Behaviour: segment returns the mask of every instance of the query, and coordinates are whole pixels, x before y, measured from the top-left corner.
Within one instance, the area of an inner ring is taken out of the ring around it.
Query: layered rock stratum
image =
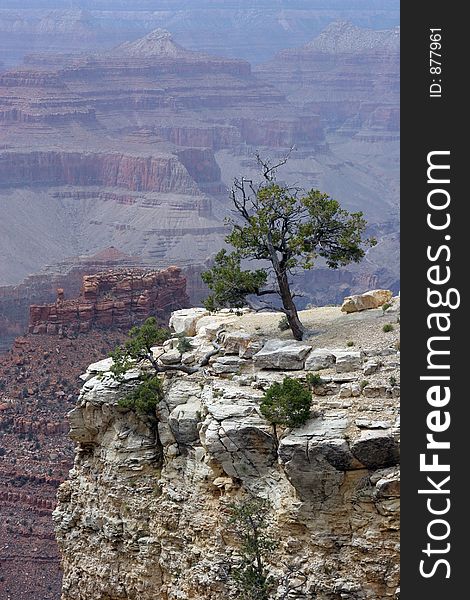
[[[162,323],[166,323],[172,310],[189,306],[189,299],[186,293],[186,281],[178,267],[171,267],[165,270],[153,271],[139,269],[125,270],[112,270],[94,275],[83,276],[80,297],[66,300],[63,289],[59,289],[56,301],[52,304],[30,306],[29,332],[33,334],[68,335],[87,332],[93,329],[111,329],[129,330],[133,325],[141,323],[150,316],[154,316]]]
[[[152,266],[203,262],[221,246],[226,229],[223,222],[228,210],[227,192],[215,154],[216,150],[261,146],[280,149],[301,141],[316,147],[323,144],[323,131],[315,114],[294,108],[276,88],[255,78],[247,61],[191,52],[176,44],[168,32],[158,30],[139,40],[123,44],[111,51],[74,58],[68,56],[31,59],[28,65],[0,73],[0,121],[2,125],[2,143],[0,147],[0,198],[3,209],[1,251],[11,258],[0,265],[0,280],[10,284],[48,264],[82,254],[96,253],[112,245],[128,255],[136,255]]]
[[[181,355],[176,338],[153,350],[161,365],[193,365],[192,375],[174,371],[165,375],[164,396],[153,417],[142,417],[118,403],[137,384],[138,370],[130,371],[121,385],[109,375],[110,360],[89,366],[76,407],[70,413],[71,436],[75,443],[75,463],[67,481],[60,488],[54,517],[64,573],[62,600],[181,599],[211,600],[238,596],[229,572],[237,557],[237,543],[227,527],[228,504],[251,493],[271,500],[270,532],[279,540],[267,566],[278,583],[273,598],[336,600],[384,600],[397,597],[399,581],[398,561],[399,527],[399,430],[398,323],[386,334],[382,323],[397,320],[398,299],[392,300],[386,310],[378,309],[344,315],[337,306],[301,313],[309,333],[301,343],[275,332],[279,316],[223,313],[214,316],[201,309],[176,312],[171,321],[174,330],[190,336],[191,349]],[[310,372],[320,376],[313,380],[311,417],[303,427],[282,430],[278,441],[258,408],[265,389],[288,375],[305,382]],[[213,353],[208,366],[202,366],[209,353]]]
[[[302,47],[283,50],[272,61],[257,67],[257,72],[266,80],[271,78],[275,67],[277,75],[276,85],[293,101],[309,107],[319,114],[328,128],[339,130],[343,134],[354,134],[356,139],[380,140],[397,138],[399,134],[399,82],[400,36],[399,28],[388,30],[363,29],[348,22],[341,21],[332,23],[317,37]]]
[[[398,66],[396,48],[386,41],[397,35],[340,24],[329,28],[317,41],[300,50],[293,49],[254,71],[246,61],[187,50],[162,29],[109,50],[79,55],[33,55],[24,66],[0,72],[0,120],[3,128],[0,149],[0,200],[2,207],[0,250],[7,259],[0,264],[0,282],[18,285],[21,279],[49,265],[60,265],[74,256],[93,255],[110,246],[152,268],[178,264],[188,271],[188,292],[194,303],[203,297],[198,273],[224,242],[226,216],[231,214],[227,191],[236,175],[259,178],[254,152],[273,158],[284,157],[292,145],[297,146],[281,176],[307,189],[314,187],[328,192],[350,210],[363,210],[379,245],[369,251],[360,269],[340,270],[333,274],[321,267],[297,283],[305,294],[305,304],[339,303],[344,295],[359,293],[371,287],[386,287],[398,292],[398,142],[396,126],[386,115],[395,112]],[[17,322],[0,325],[18,331]],[[52,300],[47,296],[34,300],[43,303]]]

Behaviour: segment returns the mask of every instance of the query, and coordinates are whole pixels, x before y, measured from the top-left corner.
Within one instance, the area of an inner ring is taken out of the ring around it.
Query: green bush
[[[393,331],[394,329],[393,325],[390,323],[386,323],[388,324],[384,324],[382,329],[385,333]]]
[[[278,325],[278,329],[281,331],[285,331],[290,329],[290,326],[286,316],[284,314],[279,321]]]
[[[284,425],[290,427],[298,427],[302,425],[309,419],[311,402],[312,401],[311,392],[298,380],[287,377],[285,377],[282,383],[274,382],[265,393],[260,406],[261,413],[274,427],[277,425]]]
[[[383,304],[381,308],[382,308],[382,309],[385,314],[385,311],[389,309],[391,306],[391,304],[386,302],[386,303]]]
[[[237,553],[240,560],[235,562],[231,565],[230,574],[237,588],[237,600],[269,600],[275,581],[269,576],[265,562],[279,544],[269,533],[269,513],[272,507],[268,501],[258,497],[252,497],[229,505],[230,517],[227,523],[229,529],[238,541]]]
[[[177,336],[179,339],[177,346],[178,351],[182,354],[191,351],[193,348],[191,342],[189,338],[181,334]]]
[[[110,370],[117,380],[122,380],[123,376],[129,369],[139,365],[142,362],[153,358],[151,347],[163,344],[170,336],[169,330],[164,328],[159,327],[155,317],[150,317],[139,327],[134,327],[130,330],[129,335],[130,339],[122,346],[117,347],[110,355],[114,362]]]
[[[125,397],[119,400],[119,406],[133,410],[140,414],[149,415],[154,414],[156,407],[163,396],[163,390],[161,381],[157,375],[148,375],[143,377],[140,384],[129,394]]]
[[[348,341],[346,345],[348,346],[346,347],[352,347],[356,344],[355,343],[354,341]]]
[[[324,383],[321,377],[318,373],[308,373],[306,377],[306,381],[310,388],[313,388]]]

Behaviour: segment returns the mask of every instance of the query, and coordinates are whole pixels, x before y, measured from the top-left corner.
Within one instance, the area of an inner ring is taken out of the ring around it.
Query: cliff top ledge
[[[120,384],[110,374],[111,358],[89,366],[76,408],[69,413],[72,439],[76,442],[76,459],[68,481],[60,487],[54,518],[64,574],[62,600],[120,597],[124,599],[157,600],[172,598],[203,600],[238,597],[226,570],[238,554],[224,520],[230,503],[240,501],[251,493],[271,500],[270,523],[279,542],[267,559],[268,571],[278,585],[278,598],[289,591],[289,565],[296,570],[296,598],[332,599],[331,590],[349,600],[397,600],[399,591],[399,384],[397,339],[399,298],[390,299],[386,306],[345,314],[338,306],[301,311],[301,318],[310,332],[301,343],[277,329],[280,314],[255,314],[248,311],[209,313],[200,307],[172,313],[174,331],[187,335],[192,350],[180,354],[177,336],[152,349],[161,366],[198,365],[212,352],[208,364],[191,374],[174,371],[164,373],[164,396],[157,405],[155,418],[140,415],[118,403],[135,386],[140,371],[131,369]],[[321,376],[312,382],[311,418],[300,428],[278,430],[278,439],[259,409],[266,388],[287,375],[308,383],[307,374],[314,372]],[[390,332],[383,332],[383,323],[397,323]]]

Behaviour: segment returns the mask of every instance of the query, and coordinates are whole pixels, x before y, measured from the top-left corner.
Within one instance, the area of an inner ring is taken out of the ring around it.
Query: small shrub
[[[290,327],[286,315],[283,315],[279,321],[278,324],[278,329],[281,331],[285,331],[289,330]]]
[[[383,325],[382,330],[382,331],[386,333],[389,332],[393,331],[394,329],[393,325],[391,323],[387,323]]]
[[[389,309],[391,306],[391,304],[386,302],[386,303],[383,304],[382,307],[381,306],[383,312],[385,313],[385,311]]]
[[[182,354],[190,351],[193,349],[189,338],[183,335],[178,335],[179,340],[177,346],[178,351]]]
[[[348,341],[346,345],[348,346],[346,347],[351,347],[355,345],[355,342],[353,341]]]
[[[157,405],[162,398],[163,394],[162,383],[158,376],[152,375],[154,376],[145,376],[137,387],[129,394],[125,397],[119,400],[119,406],[133,410],[140,414],[149,415],[154,413]]]
[[[367,380],[362,380],[360,383],[361,394],[364,389],[369,383],[369,381]]]
[[[114,362],[110,369],[111,372],[118,381],[122,380],[124,375],[130,368],[134,367],[151,356],[151,347],[162,344],[171,337],[168,329],[159,327],[155,317],[150,317],[139,327],[133,327],[129,332],[130,339],[122,346],[118,346],[110,355]]]
[[[321,377],[318,373],[308,373],[306,377],[306,381],[308,385],[312,388],[323,384]]]
[[[260,410],[263,416],[273,425],[275,430],[276,425],[284,425],[290,427],[298,427],[304,424],[308,419],[310,415],[310,408],[312,399],[310,391],[298,380],[287,377],[285,377],[282,383],[274,382],[265,393],[260,406]]]
[[[395,376],[390,376],[389,381],[390,386],[392,386],[393,387],[397,385],[397,380]]]
[[[227,522],[227,528],[239,542],[236,549],[239,559],[231,564],[230,575],[236,586],[238,600],[269,600],[275,581],[269,575],[265,562],[279,544],[269,533],[269,513],[272,505],[268,501],[258,497],[250,497],[237,503],[228,504],[230,516]]]

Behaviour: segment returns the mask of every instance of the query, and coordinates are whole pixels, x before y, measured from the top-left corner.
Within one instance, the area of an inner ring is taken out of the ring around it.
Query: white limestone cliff
[[[272,506],[272,534],[279,540],[267,566],[280,583],[290,568],[295,568],[298,586],[289,591],[280,584],[273,598],[295,600],[381,600],[397,598],[399,571],[399,387],[397,383],[399,353],[386,334],[371,336],[368,330],[380,330],[383,320],[382,309],[348,316],[330,308],[311,311],[316,322],[326,312],[347,329],[351,318],[366,331],[369,347],[319,347],[315,335],[298,345],[274,331],[250,326],[250,321],[269,322],[270,316],[224,313],[215,318],[205,313],[174,315],[172,321],[181,330],[191,330],[193,350],[173,358],[196,366],[213,346],[216,335],[221,346],[208,365],[191,375],[180,372],[165,373],[165,394],[154,419],[140,416],[117,403],[136,383],[137,371],[131,371],[121,385],[106,373],[109,363],[91,365],[76,408],[70,414],[71,436],[77,444],[74,469],[60,489],[54,519],[64,569],[63,600],[212,600],[237,597],[228,573],[236,555],[236,542],[226,528],[227,505],[248,492],[270,499]],[[305,363],[315,366],[323,381],[313,389],[311,418],[303,427],[281,432],[279,444],[258,408],[265,388],[287,375],[306,380]],[[168,342],[154,353],[165,365],[164,355],[175,353],[175,342]]]

